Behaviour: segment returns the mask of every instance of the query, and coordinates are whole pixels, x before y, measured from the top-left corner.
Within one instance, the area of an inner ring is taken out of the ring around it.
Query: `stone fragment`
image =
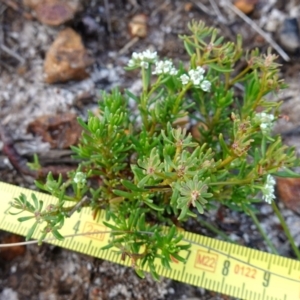
[[[134,16],[133,17],[129,23],[129,26],[128,24],[130,35],[133,37],[138,37],[143,38],[147,36],[147,25],[148,17],[144,14],[138,14]]]
[[[45,60],[44,64],[45,80],[48,83],[65,82],[71,80],[81,80],[89,76],[86,71],[86,67],[92,63],[92,59],[89,57],[87,52],[83,44],[80,36],[71,28],[67,28],[60,32],[48,51]]]
[[[82,132],[82,128],[77,121],[77,115],[70,113],[66,113],[59,115],[44,115],[36,119],[32,122],[28,124],[27,131],[42,137],[43,141],[50,143],[51,148],[60,149],[65,149],[77,144]]]
[[[275,8],[271,10],[271,12],[267,15],[263,15],[262,18],[262,22],[265,23],[264,28],[266,31],[275,33],[279,30],[278,29],[284,21],[286,17],[285,13]]]
[[[300,36],[298,22],[296,18],[288,18],[283,21],[278,31],[278,39],[281,46],[287,51],[291,53],[296,53],[300,48]]]
[[[237,0],[234,2],[234,6],[244,13],[247,14],[248,14],[252,13],[258,0]]]
[[[184,4],[184,11],[189,12],[191,11],[193,7],[193,3],[189,2],[188,2]]]
[[[22,245],[23,246],[15,246],[4,248],[1,249],[0,256],[3,260],[10,261],[19,256],[23,256],[25,254],[26,250],[26,246]],[[15,243],[24,242],[24,238],[18,235],[13,234],[9,234],[9,235],[5,237],[1,240],[1,244],[10,244]]]
[[[81,9],[79,0],[24,0],[24,4],[28,6],[34,10],[36,14],[36,17],[41,23],[52,26],[58,26],[74,18],[75,13]]]
[[[191,134],[195,140],[200,141],[201,141],[201,130],[202,130],[206,131],[208,129],[207,125],[202,122],[198,122],[198,123],[192,126],[191,130]]]
[[[175,128],[176,127],[186,128],[189,123],[190,119],[189,119],[188,115],[186,115],[181,117],[180,117],[174,120],[172,124]]]
[[[81,20],[82,30],[84,35],[96,35],[101,31],[101,27],[100,26],[94,18],[90,16],[84,16]]]
[[[287,178],[277,177],[276,179],[276,183],[277,193],[280,200],[284,203],[286,207],[298,213],[300,213],[300,178]]]

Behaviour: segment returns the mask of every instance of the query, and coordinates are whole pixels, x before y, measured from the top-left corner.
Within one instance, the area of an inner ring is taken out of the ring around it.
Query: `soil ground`
[[[187,23],[193,19],[203,20],[209,25],[216,26],[228,40],[234,40],[238,33],[242,34],[246,49],[257,47],[265,53],[270,44],[250,26],[230,10],[219,5],[218,1],[119,0],[109,1],[93,0],[84,2],[83,9],[67,24],[56,27],[50,27],[42,24],[32,16],[20,1],[0,1],[0,44],[5,45],[9,50],[1,48],[0,57],[0,121],[14,141],[14,145],[22,157],[32,159],[33,153],[37,153],[42,157],[42,161],[53,160],[53,156],[62,161],[56,149],[50,149],[49,144],[27,132],[27,125],[38,117],[51,113],[58,114],[65,112],[72,112],[85,118],[89,109],[96,112],[99,89],[110,90],[116,86],[139,90],[141,83],[135,73],[125,73],[123,69],[133,51],[141,51],[148,48],[158,51],[160,56],[187,61],[187,57],[177,35],[187,33]],[[232,298],[163,278],[157,283],[149,276],[144,280],[139,280],[132,269],[45,244],[39,247],[32,245],[10,259],[6,256],[0,256],[0,300],[31,299],[47,300],[78,299],[230,299]],[[43,64],[46,52],[60,30],[69,26],[80,34],[87,49],[94,62],[89,71],[90,76],[82,81],[54,84],[45,84],[43,78]],[[280,123],[275,130],[282,134],[287,144],[295,145],[300,154],[299,137],[299,73],[300,67],[299,52],[289,53],[291,60],[287,62],[279,56],[279,61],[283,66],[281,75],[290,86],[277,99],[284,99],[283,113],[290,116],[290,123]],[[214,212],[206,216],[211,222],[240,243],[257,249],[266,250],[264,242],[247,217],[236,213],[231,213],[224,209],[217,216]],[[275,10],[290,18],[294,10],[299,11],[299,3],[293,0],[286,4],[279,2],[270,5],[268,1],[258,1],[255,10],[249,17],[262,27],[271,26],[265,12],[266,6],[270,6],[267,12],[271,17]],[[261,204],[259,218],[275,245],[281,249],[281,254],[287,256],[292,255],[280,228],[272,216],[268,205]],[[0,180],[9,183],[34,189],[33,179],[15,170],[9,163],[6,156],[0,152]],[[128,32],[128,25],[133,16],[144,13],[147,17],[148,33],[144,39],[133,39]],[[300,245],[299,216],[285,208],[283,212],[293,232],[297,243]],[[200,226],[193,229],[199,233],[214,236],[204,228]],[[10,233],[0,232],[1,241],[11,237]],[[270,34],[276,40],[276,35]]]

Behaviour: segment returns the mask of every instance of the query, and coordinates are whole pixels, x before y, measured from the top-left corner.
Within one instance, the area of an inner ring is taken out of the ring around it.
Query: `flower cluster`
[[[151,73],[154,74],[159,75],[163,74],[170,75],[176,75],[178,72],[174,66],[172,61],[170,60],[166,60],[164,61],[160,61],[156,62],[155,66],[155,70]]]
[[[266,182],[263,188],[262,189],[263,196],[263,200],[268,203],[271,204],[272,200],[275,199],[274,188],[276,182],[273,176],[269,175],[268,174]]]
[[[255,121],[260,124],[260,127],[263,134],[269,134],[272,129],[274,119],[274,115],[272,114],[268,114],[264,112],[260,112],[262,113],[257,113],[255,116]]]
[[[213,194],[207,192],[208,187],[206,183],[198,179],[196,174],[193,178],[185,182],[177,182],[172,185],[173,189],[178,190],[181,196],[177,200],[177,207],[182,210],[180,215],[178,219],[180,220],[186,213],[190,205],[197,208],[198,212],[202,214],[204,211],[204,207],[207,202],[206,198],[212,198]]]
[[[186,74],[181,75],[180,78],[181,81],[184,86],[190,82],[192,82],[195,87],[200,88],[204,91],[210,91],[211,85],[211,83],[207,80],[204,79],[204,75],[205,71],[202,67],[199,66],[195,69],[193,69],[189,70],[188,75]]]
[[[148,49],[140,53],[134,52],[133,51],[132,56],[128,63],[128,67],[132,68],[141,67],[147,69],[149,68],[149,64],[154,63],[156,62],[158,58],[157,53],[156,51],[152,51]]]
[[[82,172],[76,172],[76,173],[73,180],[76,184],[81,185],[85,185],[86,183],[86,174]]]

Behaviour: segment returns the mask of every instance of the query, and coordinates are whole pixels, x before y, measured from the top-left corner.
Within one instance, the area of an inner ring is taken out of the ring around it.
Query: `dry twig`
[[[86,202],[90,201],[88,197],[86,196],[84,196],[73,208],[69,211],[67,215],[69,216],[67,217],[71,217],[73,214],[75,212],[84,205],[86,204]]]
[[[26,19],[30,20],[34,19],[33,18],[31,14],[26,12],[23,8],[21,8],[19,3],[16,3],[16,1],[10,0],[0,0],[0,2],[2,2],[8,7],[9,7],[17,12],[22,14]]]
[[[14,58],[19,61],[22,65],[25,64],[25,59],[19,55],[15,52],[13,51],[3,44],[1,44],[0,47],[4,52]]]
[[[151,14],[151,18],[155,17],[159,11],[160,11],[167,8],[170,3],[171,3],[170,0],[167,0],[165,1],[154,10],[153,10]]]
[[[110,15],[110,11],[109,4],[108,0],[104,0],[105,11],[106,13],[107,22],[108,30],[111,35],[112,32],[112,28]]]
[[[193,2],[194,4],[195,5],[201,10],[208,15],[214,17],[216,17],[216,14],[211,11],[207,6],[203,4],[199,1],[196,0],[192,0],[192,4]]]
[[[12,165],[18,172],[22,174],[31,176],[37,179],[40,178],[45,178],[50,171],[54,177],[58,177],[61,173],[63,177],[66,177],[68,172],[75,170],[75,167],[69,166],[49,166],[43,167],[39,170],[35,171],[36,170],[30,170],[27,164],[27,160],[25,159],[19,154],[14,145],[14,142],[4,127],[0,123],[0,138],[3,143],[2,154],[6,155]]]
[[[125,53],[135,44],[139,41],[139,37],[135,37],[133,38],[126,44],[125,44],[123,48],[119,50],[118,54],[121,55]]]
[[[224,4],[231,10],[241,18],[249,25],[267,41],[278,53],[285,61],[290,61],[290,58],[284,50],[272,39],[270,35],[265,32],[254,22],[241,11],[238,9],[228,1],[224,1]]]
[[[216,4],[215,0],[209,0],[211,5],[214,10],[216,14],[216,16],[218,20],[220,23],[227,24],[228,22],[227,20],[223,15],[219,9],[218,5]]]

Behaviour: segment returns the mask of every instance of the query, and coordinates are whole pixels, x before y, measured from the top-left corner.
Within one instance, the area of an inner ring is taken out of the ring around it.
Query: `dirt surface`
[[[71,167],[70,153],[63,148],[62,143],[56,143],[54,148],[48,143],[43,141],[40,135],[27,131],[28,125],[39,117],[50,114],[60,116],[66,112],[86,118],[88,109],[97,112],[97,103],[100,88],[108,91],[117,86],[137,91],[141,88],[141,82],[136,73],[123,71],[133,51],[141,51],[149,48],[158,52],[160,56],[188,61],[177,35],[187,33],[187,23],[191,20],[205,20],[207,24],[216,26],[228,40],[234,40],[237,33],[242,34],[247,49],[258,47],[264,52],[271,45],[228,6],[219,4],[225,1],[200,1],[122,0],[104,1],[98,0],[84,1],[73,18],[63,25],[53,27],[43,24],[39,21],[31,8],[27,7],[20,1],[0,0],[0,121],[5,130],[11,137],[17,150],[24,159],[32,159],[33,153],[38,153],[42,163],[54,163],[58,166],[67,163]],[[80,254],[44,244],[40,247],[36,246],[28,246],[10,257],[0,253],[0,300],[31,299],[59,300],[66,299],[232,299],[199,288],[162,278],[160,282],[153,281],[150,276],[143,280],[138,279],[133,270]],[[284,100],[282,113],[289,116],[289,121],[282,119],[276,126],[275,130],[282,134],[287,144],[296,146],[300,155],[299,132],[300,121],[299,114],[299,73],[300,67],[299,48],[291,48],[279,42],[285,39],[279,35],[285,20],[299,15],[300,7],[299,1],[257,1],[254,11],[248,17],[253,21],[285,49],[291,61],[286,61],[283,57],[279,57],[279,62],[283,64],[282,76],[290,86],[273,99],[275,101]],[[81,81],[70,81],[63,83],[46,84],[43,66],[47,51],[60,31],[68,27],[71,28],[81,36],[89,57],[93,62],[87,69],[89,76]],[[247,216],[223,210],[211,212],[204,217],[241,244],[266,251],[265,243]],[[272,216],[270,206],[261,203],[259,218],[264,228],[282,255],[292,257],[291,252],[277,220]],[[5,154],[0,152],[0,180],[9,183],[34,189],[33,178],[18,171],[10,164]],[[134,16],[143,14],[147,21],[147,31],[144,38],[136,38],[130,35],[128,25]],[[297,214],[287,209],[282,209],[298,245],[300,244],[300,219]],[[214,236],[200,225],[192,230],[199,233]],[[11,238],[10,234],[1,231],[2,241]],[[4,145],[4,141],[0,142],[0,151]]]

